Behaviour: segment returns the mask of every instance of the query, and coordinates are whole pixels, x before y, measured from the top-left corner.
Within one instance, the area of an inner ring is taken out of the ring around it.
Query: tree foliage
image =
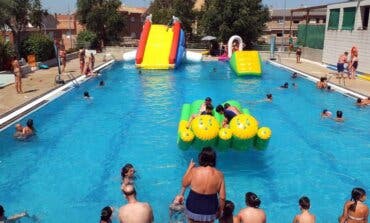
[[[5,41],[0,35],[0,70],[6,69],[10,69],[10,62],[12,58],[15,54],[14,49],[10,42],[9,41]]]
[[[195,13],[193,9],[195,2],[195,0],[156,0],[152,1],[148,10],[148,12],[154,16],[152,18],[154,23],[167,24],[172,21],[172,16],[175,16],[179,18],[186,33],[191,34],[192,32],[192,25],[195,20]]]
[[[80,32],[77,37],[77,47],[80,48],[93,48],[93,49],[97,48],[98,44],[97,36],[93,32],[86,30],[81,32]]]
[[[14,38],[14,45],[15,43],[17,53],[19,54],[19,49],[20,37],[21,33],[25,30],[29,22],[37,27],[40,27],[42,18],[42,15],[48,14],[46,10],[42,10],[40,0],[0,0],[0,27],[4,28],[8,28],[12,31]]]
[[[122,34],[124,23],[124,18],[122,14],[117,10],[121,5],[121,0],[77,0],[77,13],[79,21],[86,26],[87,29],[95,33],[100,43],[104,46],[104,42],[114,41],[119,39],[121,32]]]
[[[238,35],[242,37],[244,43],[249,47],[255,42],[262,33],[265,28],[265,24],[269,19],[269,12],[267,7],[262,4],[262,0],[243,0],[239,1],[229,0],[205,0],[205,4],[202,8],[200,16],[200,29],[203,35],[210,35],[218,37],[222,41],[226,42],[232,35]]]
[[[26,57],[27,55],[34,54],[36,55],[36,60],[39,61],[45,61],[54,57],[54,54],[53,41],[49,39],[47,35],[40,33],[33,33],[24,40],[21,44],[21,53],[22,57]]]

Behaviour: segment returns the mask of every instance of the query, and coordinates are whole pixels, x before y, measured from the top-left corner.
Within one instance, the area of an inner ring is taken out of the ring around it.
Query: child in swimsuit
[[[293,218],[293,223],[298,223],[302,222],[307,223],[314,223],[316,222],[316,218],[315,215],[314,215],[309,212],[310,205],[310,201],[308,197],[304,196],[299,199],[299,204],[301,212],[301,214],[296,215],[294,219]]]

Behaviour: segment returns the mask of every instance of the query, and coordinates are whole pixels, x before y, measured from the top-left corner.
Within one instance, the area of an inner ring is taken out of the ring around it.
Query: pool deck
[[[22,88],[24,92],[23,94],[16,94],[14,83],[4,87],[0,88],[0,118],[4,117],[21,107],[57,88],[61,86],[55,84],[55,77],[58,71],[58,67],[51,67],[50,69],[44,70],[38,70],[28,74],[26,77],[22,78]],[[288,67],[318,78],[335,72],[317,63],[302,59],[302,63],[297,64],[294,57],[281,57],[277,62]],[[341,84],[334,76],[329,82],[368,97],[370,96],[370,81],[365,80],[358,78],[355,80],[345,80],[345,85]],[[121,60],[123,51],[124,52],[132,50],[132,48],[125,48],[116,47],[105,50],[107,51],[96,55],[96,67],[104,63],[103,58],[105,54],[109,53],[118,60]],[[70,73],[79,78],[79,59],[74,59],[67,62],[66,73]],[[206,56],[205,60],[215,60],[215,58],[207,58]],[[66,81],[69,78],[63,77]]]

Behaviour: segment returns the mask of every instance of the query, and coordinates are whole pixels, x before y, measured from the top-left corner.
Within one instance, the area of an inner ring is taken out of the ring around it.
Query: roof
[[[130,7],[123,5],[122,4],[118,10],[121,12],[133,13],[142,14],[146,13],[147,9],[148,8],[142,7]]]
[[[283,17],[285,13],[285,16],[289,16],[289,18],[291,14],[291,10],[297,10],[295,9],[285,9],[287,10],[281,9],[272,9],[274,10],[270,10],[270,13],[271,17]],[[309,11],[309,15],[312,16],[326,16],[326,6],[325,8],[312,10]],[[306,15],[306,12],[304,11],[295,11],[293,14],[294,17],[302,17]]]

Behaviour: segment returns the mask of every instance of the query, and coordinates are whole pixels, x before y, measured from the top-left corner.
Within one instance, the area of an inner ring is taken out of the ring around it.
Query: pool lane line
[[[68,92],[76,87],[76,82],[79,84],[83,83],[97,76],[92,76],[86,77],[85,75],[81,75],[65,84],[46,92],[42,95],[37,97],[29,102],[27,102],[6,113],[0,119],[0,132],[4,130],[11,125],[26,116],[34,112],[43,107],[52,101]],[[111,60],[94,69],[93,72],[98,72],[103,69],[115,62],[115,60]]]
[[[348,96],[354,99],[359,98],[365,99],[367,96],[344,87],[338,85],[334,83],[328,82],[328,85],[332,87],[332,89],[346,96]],[[315,83],[321,79],[319,78],[304,72],[282,64],[272,61],[266,61],[269,63],[275,66],[291,71],[295,72],[299,74],[309,80]]]

